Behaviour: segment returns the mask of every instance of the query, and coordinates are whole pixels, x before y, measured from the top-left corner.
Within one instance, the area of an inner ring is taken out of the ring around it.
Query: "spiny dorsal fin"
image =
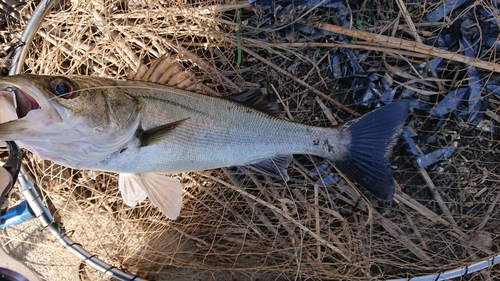
[[[267,95],[264,95],[261,89],[251,89],[226,97],[227,99],[252,108],[258,110],[275,117],[283,118],[283,115],[279,108],[278,104],[270,100]]]
[[[147,146],[155,142],[160,141],[164,138],[166,134],[167,134],[181,123],[186,120],[188,119],[188,118],[180,120],[153,128],[149,129],[145,131],[140,131],[136,134],[139,139],[140,145],[142,147]]]
[[[164,55],[156,60],[149,68],[143,64],[140,65],[135,73],[131,71],[128,76],[129,80],[143,81],[166,85],[177,88],[200,93],[203,93],[203,89],[196,80],[194,74],[184,69],[184,68],[177,57],[172,57],[168,55]]]

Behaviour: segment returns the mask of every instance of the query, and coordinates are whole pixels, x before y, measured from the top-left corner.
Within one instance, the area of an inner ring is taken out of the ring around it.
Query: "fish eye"
[[[55,77],[57,78],[53,78],[50,82],[53,92],[56,96],[66,99],[71,99],[76,97],[78,95],[76,94],[74,84],[69,79],[62,77]]]

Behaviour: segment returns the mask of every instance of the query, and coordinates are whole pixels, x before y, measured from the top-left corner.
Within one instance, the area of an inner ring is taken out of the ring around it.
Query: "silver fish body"
[[[349,132],[336,129],[308,126],[273,117],[258,110],[224,99],[151,84],[143,84],[148,88],[132,95],[140,102],[140,128],[145,131],[167,124],[179,122],[176,128],[161,136],[161,141],[157,141],[145,146],[140,146],[138,138],[133,138],[121,149],[98,163],[94,168],[118,172],[164,172],[171,173],[203,170],[231,166],[241,166],[259,163],[268,159],[295,154],[311,154],[335,160],[346,156],[351,138]],[[125,86],[139,84],[136,82],[123,82]]]
[[[127,81],[84,76],[66,77],[19,75],[0,79],[0,88],[15,90],[19,119],[0,124],[0,140],[18,141],[23,146],[41,157],[69,167],[137,174],[156,172],[167,173],[186,172],[232,166],[252,165],[297,154],[317,155],[335,162],[339,168],[364,187],[380,198],[390,201],[394,190],[393,181],[388,158],[408,113],[408,105],[402,102],[389,105],[377,110],[354,122],[347,128],[316,127],[292,122],[266,114],[262,111],[227,98],[213,97],[147,82]]]

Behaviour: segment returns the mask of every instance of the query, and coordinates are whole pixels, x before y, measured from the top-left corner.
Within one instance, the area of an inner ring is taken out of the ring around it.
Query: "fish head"
[[[21,146],[26,148],[43,158],[54,161],[60,164],[76,168],[85,168],[113,153],[133,138],[139,125],[140,103],[133,97],[127,94],[125,87],[121,86],[118,80],[81,76],[72,77],[29,75],[25,74],[0,78],[0,90],[11,93],[18,119],[0,124],[0,140],[18,141]]]

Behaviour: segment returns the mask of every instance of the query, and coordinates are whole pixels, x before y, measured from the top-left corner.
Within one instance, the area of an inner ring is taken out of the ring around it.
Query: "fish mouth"
[[[41,108],[37,101],[21,89],[20,88],[16,88],[15,90],[15,94],[16,110],[18,118],[22,118],[26,116],[30,111],[38,109],[42,109]]]
[[[25,75],[21,76],[12,76],[2,77],[0,80],[0,91],[9,92],[12,96],[11,101],[14,107],[13,110],[17,116],[18,119],[29,120],[37,122],[41,122],[44,120],[51,120],[51,122],[58,122],[62,121],[61,113],[57,110],[56,106],[50,99],[50,95],[47,84],[49,84],[46,77],[37,78],[37,76]]]

